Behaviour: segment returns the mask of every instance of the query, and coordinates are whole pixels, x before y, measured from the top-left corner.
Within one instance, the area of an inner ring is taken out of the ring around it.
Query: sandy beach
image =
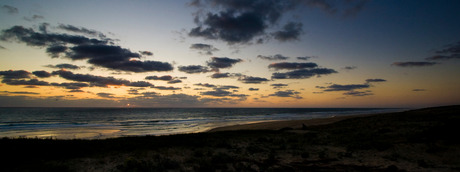
[[[366,114],[362,115],[357,115],[337,116],[325,118],[310,119],[302,120],[294,120],[280,121],[260,122],[248,124],[239,125],[235,125],[215,128],[208,131],[207,132],[229,131],[246,130],[273,130],[290,129],[297,130],[302,129],[303,126],[313,126],[330,124],[347,119],[354,118],[371,116],[375,115],[379,115],[377,114]]]
[[[208,132],[165,136],[147,136],[92,140],[21,139],[0,138],[0,150],[5,158],[0,167],[0,171],[460,171],[460,143],[456,131],[460,131],[460,106],[447,106],[383,114],[347,116],[307,120],[267,122],[216,128]]]

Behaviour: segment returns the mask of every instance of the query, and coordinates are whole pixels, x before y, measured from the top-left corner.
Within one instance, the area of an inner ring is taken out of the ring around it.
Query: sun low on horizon
[[[289,107],[381,107],[410,108],[460,104],[460,1],[437,1],[419,0],[397,1],[357,0],[345,1],[323,0],[227,0],[129,1],[5,1],[0,1],[0,107]]]

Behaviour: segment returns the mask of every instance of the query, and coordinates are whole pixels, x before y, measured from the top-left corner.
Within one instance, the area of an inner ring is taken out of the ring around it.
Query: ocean
[[[369,114],[402,111],[401,109],[361,108],[0,108],[0,137],[19,138],[42,138],[65,139],[97,139],[112,138],[128,136],[163,135],[179,134],[203,132],[213,128],[232,125],[243,124],[266,121],[288,120],[322,118],[326,118],[334,116],[362,114]]]

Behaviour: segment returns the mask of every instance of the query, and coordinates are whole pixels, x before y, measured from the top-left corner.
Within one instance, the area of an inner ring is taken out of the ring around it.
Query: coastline
[[[400,112],[364,115],[355,115],[305,120],[277,121],[222,127],[207,132],[159,136],[139,136],[92,140],[77,139],[72,140],[20,138],[14,139],[0,138],[0,151],[6,159],[0,171],[65,171],[460,171],[460,141],[456,136],[456,131],[460,131],[460,105],[421,109]]]
[[[279,130],[288,128],[296,130],[301,129],[303,125],[307,126],[314,126],[331,124],[340,121],[347,119],[354,118],[373,116],[378,115],[383,115],[380,113],[375,114],[363,114],[355,115],[337,116],[322,118],[318,118],[299,120],[286,120],[268,121],[264,121],[247,124],[242,124],[226,126],[218,127],[210,129],[204,132],[213,132],[226,131],[249,130]],[[385,114],[387,113],[382,113]]]

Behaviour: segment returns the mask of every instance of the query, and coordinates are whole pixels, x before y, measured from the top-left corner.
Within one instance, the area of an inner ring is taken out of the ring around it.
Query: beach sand
[[[290,129],[297,130],[301,129],[305,126],[314,126],[321,125],[330,124],[343,120],[352,118],[372,116],[378,114],[364,114],[362,115],[357,115],[337,116],[325,118],[310,119],[302,120],[294,120],[278,121],[262,122],[247,124],[227,126],[223,127],[219,127],[209,130],[208,132],[228,131],[245,130],[273,130]]]
[[[460,171],[460,140],[457,135],[460,130],[460,105],[430,108],[393,113],[370,115],[347,116],[308,120],[268,122],[217,128],[208,132],[165,136],[125,137],[99,140],[12,139],[4,138],[0,140],[0,150],[3,158],[0,171]]]

